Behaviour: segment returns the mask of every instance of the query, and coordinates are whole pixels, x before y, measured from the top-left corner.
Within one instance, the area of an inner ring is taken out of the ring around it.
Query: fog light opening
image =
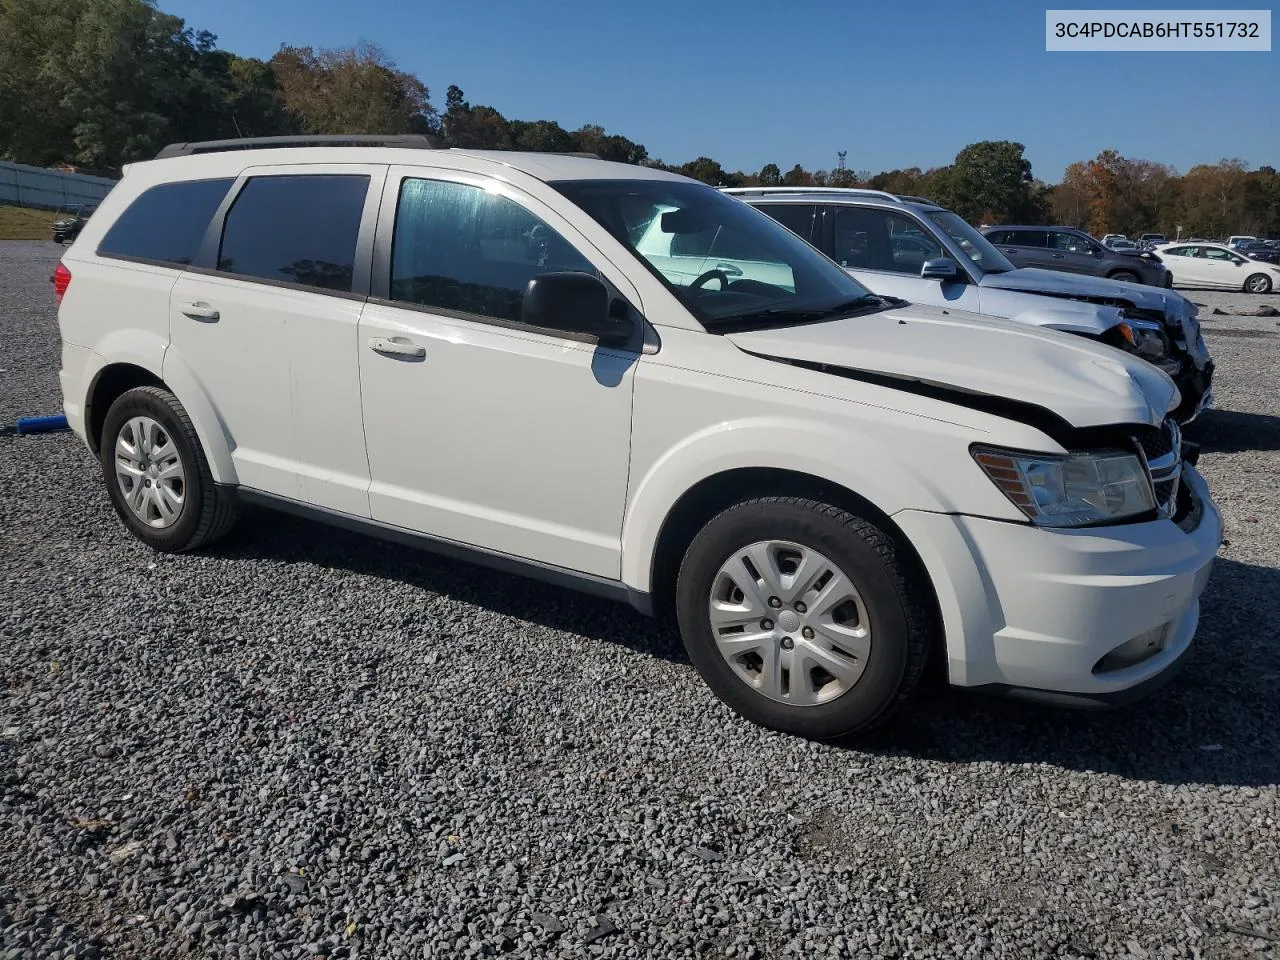
[[[1098,660],[1092,671],[1095,676],[1127,668],[1141,663],[1158,654],[1165,649],[1173,625],[1171,621],[1136,636],[1115,648]]]

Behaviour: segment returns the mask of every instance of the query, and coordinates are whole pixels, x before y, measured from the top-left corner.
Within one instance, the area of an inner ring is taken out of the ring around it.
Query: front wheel
[[[126,391],[108,408],[99,447],[104,479],[114,508],[131,534],[161,552],[183,552],[196,549],[224,535],[237,519],[234,503],[214,483],[203,449],[186,410],[172,393],[162,388],[149,386]]]
[[[1270,277],[1264,274],[1259,273],[1249,276],[1246,280],[1244,286],[1245,291],[1258,294],[1266,294],[1270,292],[1272,288],[1272,282]]]
[[[715,694],[746,719],[785,732],[816,739],[841,737],[885,719],[911,692],[923,671],[934,632],[923,579],[895,540],[872,523],[838,507],[795,497],[767,497],[736,504],[712,519],[691,543],[678,574],[676,603],[679,626],[690,659]]]

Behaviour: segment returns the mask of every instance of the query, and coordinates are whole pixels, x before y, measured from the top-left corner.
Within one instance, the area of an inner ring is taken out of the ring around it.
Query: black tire
[[[1136,283],[1141,282],[1139,276],[1135,273],[1123,270],[1119,270],[1108,275],[1109,279],[1126,282],[1132,282]]]
[[[188,552],[209,544],[226,534],[235,523],[238,513],[234,501],[215,484],[202,446],[189,416],[182,405],[172,393],[160,387],[146,386],[125,391],[109,408],[104,422],[99,448],[104,480],[113,506],[125,525],[135,537],[160,552]],[[175,445],[185,473],[185,489],[178,519],[163,529],[150,527],[137,517],[128,505],[116,475],[115,464],[117,438],[131,417],[147,415],[159,424]]]
[[[1272,288],[1272,281],[1270,277],[1265,274],[1259,273],[1249,276],[1246,280],[1243,289],[1247,292],[1255,293],[1264,295],[1270,293]]]
[[[65,239],[60,235],[56,235],[53,237],[53,241],[55,244],[62,245]]]
[[[894,538],[867,520],[838,507],[799,497],[766,497],[742,502],[719,513],[699,532],[686,552],[677,580],[676,611],[682,637],[691,661],[714,693],[745,719],[774,729],[812,739],[840,738],[883,721],[910,695],[924,671],[936,631],[923,575]],[[871,646],[863,672],[851,688],[831,701],[802,707],[773,700],[752,688],[734,672],[717,647],[706,609],[718,572],[733,552],[761,540],[785,540],[820,551],[855,583],[870,620]]]
[[[1171,272],[1167,272],[1165,278],[1164,286],[1168,289],[1172,289],[1174,285],[1174,280],[1173,276]]]

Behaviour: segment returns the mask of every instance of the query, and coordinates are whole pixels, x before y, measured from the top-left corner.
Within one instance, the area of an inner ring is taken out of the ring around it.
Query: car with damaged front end
[[[628,602],[644,612],[674,616],[692,663],[718,697],[747,719],[812,738],[839,737],[878,722],[906,701],[932,659],[940,660],[954,686],[1100,705],[1144,694],[1171,676],[1193,643],[1201,594],[1223,535],[1220,517],[1170,414],[1178,392],[1166,373],[1132,356],[1072,334],[878,296],[774,219],[707,186],[661,171],[558,155],[359,146],[225,150],[133,164],[54,273],[63,343],[61,381],[68,422],[98,457],[113,507],[132,534],[161,551],[193,551],[230,529],[242,504],[265,505]],[[291,335],[302,316],[310,336]]]

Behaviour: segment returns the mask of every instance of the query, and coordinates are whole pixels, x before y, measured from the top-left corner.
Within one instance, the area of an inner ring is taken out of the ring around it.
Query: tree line
[[[1112,149],[1068,167],[1059,185],[1036,180],[1022,143],[984,140],[964,147],[950,165],[926,170],[915,167],[875,173],[844,168],[810,171],[797,164],[785,170],[771,162],[758,171],[728,170],[710,156],[674,164],[650,156],[644,145],[592,123],[569,131],[553,120],[512,120],[491,105],[471,104],[458,86],[449,86],[441,113],[420,78],[399,68],[380,48],[367,44],[333,51],[284,45],[270,60],[242,57],[217,47],[216,37],[156,8],[153,0],[0,0],[0,157],[38,165],[69,163],[87,171],[114,174],[126,163],[151,157],[168,142],[309,133],[431,133],[453,146],[490,149],[593,153],[605,159],[671,170],[717,186],[859,186],[931,198],[976,223],[1058,223],[1090,229],[1093,233],[1154,231],[1215,236],[1237,233],[1280,236],[1280,178],[1272,166],[1250,171],[1238,159],[1195,167],[1180,177],[1168,164],[1123,157]]]

